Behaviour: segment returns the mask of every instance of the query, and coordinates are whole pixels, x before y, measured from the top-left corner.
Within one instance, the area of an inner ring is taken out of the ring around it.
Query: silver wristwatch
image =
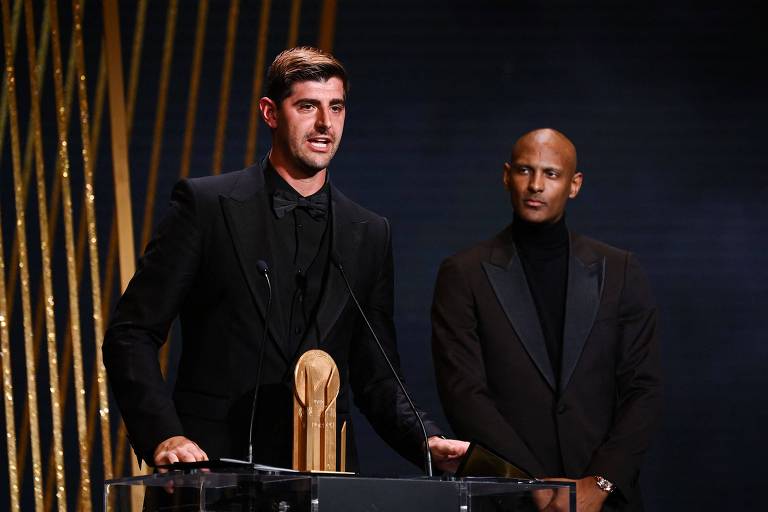
[[[602,490],[609,494],[613,493],[616,487],[613,483],[601,476],[594,476],[597,486]]]

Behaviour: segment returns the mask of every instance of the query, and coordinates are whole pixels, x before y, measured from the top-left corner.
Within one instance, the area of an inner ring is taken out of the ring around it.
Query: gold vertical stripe
[[[297,45],[302,1],[300,0],[292,0],[288,36],[286,46],[286,48],[292,48]]]
[[[45,67],[49,45],[50,4],[46,2],[41,25],[40,45],[37,58],[38,66],[37,78],[40,85],[44,85],[42,78]],[[23,475],[28,452],[29,422],[28,406],[26,400],[22,409],[22,420],[18,437],[19,443],[17,453],[17,474]],[[54,241],[53,235],[58,221],[61,185],[59,173],[54,173],[50,207],[48,211],[49,225],[49,240]],[[74,70],[74,44],[71,44],[70,49],[65,88],[65,103],[64,108],[67,128],[69,123],[70,106],[73,94]],[[66,389],[69,381],[69,365],[72,357],[69,336],[69,324],[64,334],[64,351],[60,368],[59,389]],[[44,290],[41,282],[35,320],[35,354],[39,353],[44,301]],[[79,262],[77,269],[77,278],[79,283],[85,234],[85,223],[82,217],[78,234],[76,261]],[[45,497],[45,510],[50,508],[50,490],[53,484],[55,459],[52,453],[48,457],[49,463]],[[29,124],[25,160],[25,178],[29,178],[32,152],[32,123]],[[64,419],[67,393],[61,394],[62,423]],[[15,263],[18,257],[16,241],[14,240],[12,259]],[[10,275],[14,282],[16,274]],[[6,317],[10,317],[10,308]],[[13,289],[9,285],[6,289]]]
[[[71,322],[68,320],[66,328],[63,334],[63,351],[61,355],[61,361],[58,378],[59,384],[59,389],[63,390],[68,389],[71,373],[72,361]],[[86,229],[85,216],[82,214],[79,224],[75,255],[76,267],[76,274],[78,285],[80,285],[84,260],[85,235]],[[61,399],[62,421],[64,423],[66,419],[66,406],[68,397],[67,393],[61,393]],[[52,468],[53,464],[49,462],[48,474],[49,478],[47,482],[51,483],[53,469]],[[46,492],[46,501],[45,510],[49,509],[50,498]]]
[[[45,72],[49,45],[50,4],[46,1],[41,24],[40,42],[37,57],[37,80],[40,85],[41,97],[44,84],[43,77]],[[28,127],[25,147],[23,173],[23,200],[26,208],[28,183],[31,177],[31,171],[34,142],[32,123],[28,123]],[[11,247],[11,266],[7,282],[7,288],[11,294],[8,306],[8,315],[12,317],[13,307],[13,292],[16,284],[18,265],[18,245],[14,236]],[[74,73],[74,44],[70,44],[65,89],[65,109],[68,121],[73,93]],[[28,419],[25,402],[24,413],[22,421],[19,450],[20,455],[19,464],[19,473],[23,475],[26,453],[26,434],[28,430]],[[50,209],[51,225],[55,228],[57,219],[60,184],[58,174],[55,174],[52,190],[53,202]],[[42,304],[42,293],[40,291],[38,304]],[[36,348],[40,342],[36,335]]]
[[[40,92],[41,96],[44,84],[43,77],[46,66],[50,34],[49,30],[50,14],[49,3],[46,1],[41,24],[40,43],[37,56],[37,80],[40,85]],[[27,445],[29,430],[29,419],[26,400],[22,409],[22,422],[20,430],[18,454],[18,473],[23,475],[27,453]],[[27,197],[27,184],[30,179],[34,144],[33,129],[33,123],[28,123],[28,128],[25,149],[22,183],[24,193],[23,198],[25,206]],[[53,241],[53,234],[57,225],[60,187],[60,181],[58,173],[54,175],[49,212],[49,239]],[[74,45],[71,45],[65,87],[65,115],[68,121],[73,93],[74,71]],[[34,338],[35,353],[39,353],[40,345],[40,338],[39,334],[42,330],[43,305],[45,301],[42,282],[38,294],[38,300],[35,319]],[[15,290],[18,266],[18,244],[14,237],[11,258],[13,263],[7,283],[6,290]],[[8,307],[8,318],[12,315],[13,302],[9,302]],[[62,396],[66,401],[66,395]]]
[[[46,4],[43,14],[41,24],[40,41],[37,53],[35,68],[35,75],[41,97],[44,83],[43,78],[45,73],[49,39],[49,10]],[[23,175],[24,185],[24,193],[26,198],[27,191],[26,188],[30,179],[32,174],[31,170],[34,152],[34,148],[33,123],[28,123],[24,155]]]
[[[3,146],[5,138],[5,132],[8,116],[8,98],[7,96],[8,92],[5,74],[4,72],[2,83],[2,93],[0,97],[0,155],[3,155]],[[15,59],[16,44],[20,19],[22,3],[21,0],[15,0],[11,23],[12,45],[12,54]]]
[[[101,286],[95,210],[95,191],[93,181],[93,163],[91,159],[91,137],[90,120],[82,27],[82,7],[79,0],[73,0],[73,31],[75,38],[76,62],[81,133],[84,182],[84,204],[88,235],[87,236],[89,252],[93,325],[95,352],[95,367],[99,397],[102,441],[103,469],[105,479],[112,479],[111,463],[112,458],[109,425],[109,415],[106,374],[101,357],[101,345],[104,332],[101,298]],[[91,454],[91,444],[88,440],[88,430],[86,425],[86,446]],[[87,410],[83,407],[84,421],[87,421]]]
[[[208,5],[208,0],[200,0],[198,5],[197,24],[196,28],[192,68],[190,79],[190,86],[186,112],[185,127],[179,176],[181,178],[186,178],[189,174],[192,144],[194,136],[199,87],[206,28]]]
[[[101,431],[104,479],[114,477],[112,457],[112,448],[110,430],[110,417],[108,391],[108,383],[102,357],[101,348],[103,333],[95,338],[94,364],[91,377],[91,394],[88,403],[87,444],[90,450],[93,445],[94,428],[97,404],[98,403],[99,416]],[[103,43],[100,53],[93,118],[91,129],[91,169],[97,168],[97,163],[106,89],[106,72],[105,51]],[[107,317],[108,311],[104,306],[103,297],[100,301],[101,307],[99,311],[103,318]],[[103,290],[102,284],[96,281],[93,285]],[[83,200],[88,201],[84,196]]]
[[[110,119],[112,146],[113,169],[115,188],[115,199],[118,227],[118,243],[120,259],[121,290],[125,289],[135,270],[135,258],[133,234],[133,225],[131,208],[130,177],[126,128],[126,119],[123,75],[117,0],[105,0],[103,4],[104,26],[104,33],[107,51],[108,81],[110,109]]]
[[[99,374],[104,372],[100,346],[96,347],[94,366],[91,377],[90,394],[87,411],[87,445],[91,451],[95,429],[95,421],[97,402],[101,413],[103,401],[102,390],[106,393],[107,385],[99,383]],[[91,131],[91,156],[92,168],[96,168],[106,85],[105,49],[102,44],[100,55],[94,113]],[[81,222],[78,234],[78,259],[81,263],[78,266],[78,279],[81,278],[82,261],[82,253],[86,229],[81,215]],[[104,465],[105,479],[108,471],[112,472],[111,455],[104,455]],[[101,305],[101,313],[104,317],[109,313],[102,298]],[[109,430],[105,436],[102,429],[102,442],[110,442]],[[104,448],[104,454],[111,454],[111,443]],[[103,415],[99,414],[103,426]],[[106,382],[102,374],[102,382]]]
[[[170,0],[168,6],[165,31],[160,78],[158,88],[158,95],[153,135],[153,140],[145,198],[146,198],[140,248],[145,247],[149,240],[151,232],[157,183],[157,176],[162,152],[163,134],[166,114],[168,90],[173,52],[178,6],[178,0]]]
[[[335,27],[337,7],[337,0],[324,0],[321,13],[318,42],[318,47],[323,50],[328,52],[332,51],[335,32]]]
[[[45,304],[46,334],[49,372],[49,387],[51,398],[51,406],[53,449],[53,460],[55,464],[56,488],[56,495],[59,512],[64,512],[66,508],[66,492],[64,470],[64,454],[62,434],[61,407],[60,391],[58,385],[58,363],[51,264],[51,250],[48,233],[47,201],[40,110],[40,94],[38,82],[38,60],[36,60],[36,48],[33,5],[31,0],[25,0],[25,14],[29,67],[31,111],[31,125],[34,131],[33,135],[35,152],[35,163],[37,191],[43,285]]]
[[[92,166],[95,170],[98,158],[102,123],[104,108],[104,102],[106,91],[106,57],[104,45],[102,44],[100,52],[98,69],[97,74],[97,81],[96,92],[94,100],[94,111],[92,117],[93,120],[91,129],[92,161]]]
[[[31,176],[31,169],[33,141],[31,123],[28,128],[23,175],[23,201],[26,206],[27,184]],[[14,236],[11,249],[11,265],[7,282],[7,290],[12,293],[16,285],[18,265],[18,244]],[[25,404],[20,440],[20,448],[19,473],[23,475],[25,466],[26,448],[25,439],[28,426],[27,408]],[[41,35],[41,48],[37,58],[40,68],[38,75],[38,83],[44,84],[43,77],[44,65],[46,61],[49,40],[48,33],[45,37]],[[67,113],[72,96],[72,84],[74,77],[74,55],[71,50],[69,57],[70,68],[67,74],[66,91],[67,102],[65,106]],[[47,28],[49,24],[49,5],[47,2],[42,25]],[[8,305],[8,313],[10,318],[13,310],[13,296],[11,295]],[[53,188],[53,194],[57,195],[59,188],[59,180],[55,178]]]
[[[239,0],[231,0],[228,18],[226,44],[224,62],[222,70],[221,86],[219,106],[216,131],[212,169],[212,174],[219,174],[221,170],[225,140],[227,117],[229,104],[230,86],[232,73],[237,30],[237,25],[239,13]]]
[[[37,52],[36,69],[35,74],[41,97],[44,89],[44,84],[43,80],[46,66],[49,44],[49,10],[47,2],[43,11],[41,23],[41,27]],[[32,134],[33,128],[32,123],[29,123],[27,133],[24,157],[24,178],[28,181],[31,176],[31,169],[33,154],[34,142],[34,138]]]
[[[2,10],[6,73],[11,141],[11,148],[14,188],[14,197],[16,209],[16,227],[19,250],[19,261],[24,339],[26,365],[27,389],[29,401],[30,433],[33,465],[32,469],[35,503],[36,510],[42,511],[44,503],[43,494],[37,399],[37,380],[34,353],[33,332],[30,298],[30,290],[26,236],[26,225],[25,212],[22,199],[21,159],[16,96],[15,75],[10,27],[11,19],[9,0],[2,0]]]
[[[139,0],[137,5],[136,20],[132,43],[132,47],[127,97],[126,116],[126,128],[127,138],[130,139],[134,111],[138,87],[139,73],[146,21],[147,0]],[[105,17],[106,15],[106,5],[105,7]]]
[[[104,45],[102,45],[100,53],[97,83],[93,119],[91,130],[91,154],[92,168],[96,168],[106,87],[106,70]],[[93,439],[95,435],[95,426],[97,405],[101,396],[101,391],[98,380],[99,369],[102,367],[99,347],[97,347],[89,388],[90,392],[87,408],[87,438],[86,442],[90,454],[93,444]],[[85,242],[86,224],[85,215],[81,215],[77,241],[77,277],[80,284],[83,263],[83,255]],[[106,316],[108,311],[102,298],[102,315]],[[50,509],[50,503],[46,498],[46,512]],[[49,463],[48,474],[52,473],[52,467]],[[85,208],[84,203],[79,211],[83,212]],[[65,355],[71,358],[71,352]],[[85,201],[85,194],[83,194],[83,204]],[[68,374],[62,377],[68,378]],[[111,461],[108,466],[112,467]],[[49,492],[47,487],[45,492]]]
[[[18,504],[18,490],[21,483],[18,479],[18,475],[23,475],[29,437],[29,425],[28,396],[22,409],[22,427],[18,437],[20,444],[17,452],[16,445],[16,437],[14,436],[12,445],[8,445],[8,459],[13,468],[12,475],[14,494],[11,499]],[[22,181],[23,194],[22,198],[26,203],[27,184],[31,175],[32,147],[32,123],[30,123],[27,132]],[[18,266],[18,245],[15,237],[12,244],[12,260],[10,280],[13,284],[7,287],[2,298],[5,302],[7,292],[10,291],[12,299],[16,281]],[[4,138],[7,115],[7,89],[5,81],[3,81],[3,97],[0,101],[0,149]],[[37,80],[41,82],[45,64],[48,39],[47,34],[41,34],[41,47],[37,57]],[[14,51],[21,12],[22,2],[18,0],[14,5],[12,28]],[[5,318],[11,318],[12,303],[5,303]],[[43,25],[47,23],[48,8],[46,8],[43,18]],[[41,329],[37,327],[33,332],[39,333]],[[37,340],[34,344],[36,350],[39,346]],[[13,423],[8,431],[13,431]],[[12,395],[7,395],[10,399],[12,404]],[[19,452],[22,456],[16,456]]]
[[[109,81],[110,118],[115,196],[121,287],[124,291],[135,269],[135,262],[130,187],[130,175],[128,161],[128,146],[123,79],[123,75],[117,0],[105,0],[103,4],[104,36],[106,42]],[[143,496],[142,488],[134,488],[131,493],[133,510],[140,510]],[[122,421],[118,436],[118,446],[124,444],[125,435]],[[135,462],[132,467],[132,474],[142,474],[141,470]]]
[[[57,0],[51,0],[51,36],[53,52],[55,94],[57,111],[59,166],[58,171],[61,177],[62,202],[65,234],[67,277],[69,292],[69,306],[71,341],[73,357],[73,369],[75,384],[75,400],[77,419],[77,431],[79,451],[80,483],[80,506],[85,510],[90,510],[90,476],[88,470],[88,455],[86,439],[85,392],[83,381],[79,302],[75,262],[75,255],[71,193],[70,186],[68,150],[63,104],[64,100],[62,78],[62,68]]]
[[[134,106],[137,93],[140,63],[146,17],[147,0],[140,0],[137,5],[136,20],[133,38],[127,99],[126,125],[125,131],[126,149],[130,141],[134,116]],[[119,420],[114,452],[115,458],[114,466],[116,475],[122,475],[127,451],[127,437],[124,422]],[[118,224],[119,220],[117,209],[115,209],[110,234],[110,243],[106,267],[106,271],[110,276],[118,253],[122,257],[122,248],[115,246],[119,244]],[[105,279],[104,286],[105,296],[108,290],[111,297],[113,278]],[[121,291],[127,284],[124,280],[122,263],[120,268],[121,276]],[[134,464],[132,473],[138,473],[138,466]],[[118,27],[117,49],[119,53],[119,25]],[[104,12],[105,19],[108,14],[106,10],[106,6]],[[105,27],[105,37],[107,32]]]
[[[251,165],[255,159],[257,143],[259,120],[259,101],[263,86],[263,79],[265,63],[266,45],[270,14],[271,0],[262,0],[262,4],[259,27],[256,56],[254,67],[252,93],[247,136],[245,160],[244,165]]]
[[[51,227],[49,231],[49,239],[54,241],[54,234],[58,221],[61,186],[61,181],[58,173],[54,173],[54,178],[52,187],[50,208],[48,209],[49,223]],[[27,452],[27,443],[29,428],[29,420],[26,401],[22,411],[22,421],[19,438],[18,459],[18,466],[19,474],[24,474]],[[74,45],[71,44],[65,88],[65,116],[68,124],[71,103],[73,94],[74,70]],[[38,62],[45,63],[47,54],[47,47],[49,43],[49,33],[44,39],[41,33],[41,43],[45,43],[45,52],[39,55]],[[43,19],[43,29],[49,32],[49,22],[50,6],[47,1]],[[35,348],[39,349],[39,338],[36,334]],[[15,284],[15,274],[12,274],[8,280],[10,284],[12,277]],[[42,303],[38,300],[38,310],[42,311]],[[17,254],[15,251],[12,255],[13,260],[17,261]],[[40,74],[38,82],[43,85],[42,74]],[[67,394],[63,393],[62,398],[65,404]],[[9,312],[12,308],[12,302],[9,306]],[[62,414],[66,411],[62,405]],[[42,298],[43,292],[37,294]],[[64,390],[67,386],[60,386]],[[7,285],[8,290],[13,288]],[[40,323],[36,321],[36,325],[40,325]]]
[[[141,52],[145,30],[147,0],[140,0],[137,5],[135,26],[133,36],[127,98],[126,117],[126,146],[128,145],[132,132],[134,108],[138,87],[138,82],[141,59]],[[105,294],[109,293],[110,299],[105,302],[105,311],[109,309],[108,305],[111,301],[112,286],[114,277],[112,273],[118,253],[117,247],[118,233],[118,216],[116,208],[113,213],[112,225],[110,231],[110,241],[107,258],[105,279],[103,287]],[[127,437],[124,422],[120,418],[115,444],[114,475],[119,476],[123,475],[127,443]],[[126,285],[122,282],[121,290]]]
[[[4,253],[1,229],[0,232],[0,360],[2,364],[3,396],[5,418],[9,496],[9,510],[15,512],[19,510],[19,483],[17,467],[15,421],[10,346],[9,323],[6,298]],[[7,105],[7,90],[6,78],[4,75],[3,86],[2,109],[0,113],[0,122],[3,126],[0,130],[0,148],[4,137],[4,133]],[[7,33],[8,27],[3,16],[3,33]]]
[[[5,417],[8,475],[9,483],[9,498],[10,510],[14,512],[19,511],[19,483],[17,467],[15,423],[10,346],[10,341],[6,301],[5,270],[2,233],[0,229],[0,359],[2,363],[3,385],[3,397]]]
[[[24,162],[22,174],[22,195],[24,207],[26,208],[26,203],[28,184],[31,176],[32,152],[33,147],[32,124],[29,123],[27,132],[24,157]],[[14,237],[11,246],[11,266],[7,286],[9,294],[8,313],[10,318],[12,316],[13,308],[14,293],[16,285],[18,266],[18,244],[16,238],[16,234],[14,231]],[[2,110],[0,122],[3,124],[0,127],[0,154],[2,154],[2,145],[5,133],[5,123],[7,111],[7,88],[4,80],[3,83],[3,96],[0,107]],[[16,15],[21,13],[21,11],[16,12],[16,8],[20,8],[23,3],[19,0],[14,7],[14,18],[13,22],[17,25],[12,27],[14,57],[15,59],[15,50],[17,30],[19,21]],[[46,51],[41,51],[37,59],[38,64],[42,63],[39,71],[37,77],[39,84],[42,80]],[[41,38],[41,43],[45,42],[47,45],[47,38]],[[20,474],[23,474],[23,461],[22,463]]]

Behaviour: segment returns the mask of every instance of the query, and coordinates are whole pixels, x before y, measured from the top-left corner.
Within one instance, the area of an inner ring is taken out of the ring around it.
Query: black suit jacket
[[[656,309],[645,277],[632,254],[578,235],[570,235],[566,308],[560,383],[556,383],[533,299],[509,227],[492,239],[446,259],[441,265],[435,290],[432,314],[434,362],[440,396],[449,421],[459,437],[480,441],[538,477],[580,477],[599,474],[616,484],[620,491],[605,504],[627,510],[643,508],[639,500],[638,475],[642,458],[660,414],[661,398],[660,365],[656,332]]]
[[[244,458],[247,453],[249,419],[268,293],[266,282],[255,265],[260,259],[274,267],[275,258],[284,257],[270,234],[270,199],[265,191],[263,170],[253,167],[236,172],[178,182],[172,194],[170,207],[149,244],[136,273],[117,306],[104,340],[103,353],[109,379],[137,455],[151,464],[156,446],[169,437],[183,434],[199,444],[211,458],[226,457]],[[337,402],[337,424],[348,421],[348,467],[356,469],[356,453],[350,417],[349,386],[354,390],[355,402],[383,438],[408,459],[420,464],[423,444],[418,424],[363,324],[336,266],[330,265],[314,326],[307,336],[301,351],[316,347],[328,352],[339,366],[341,389]],[[393,319],[393,265],[388,221],[364,209],[331,186],[331,251],[344,260],[344,269],[377,334],[396,365],[398,360]],[[293,354],[287,348],[280,308],[272,308],[254,436],[254,458],[258,463],[291,466]],[[183,346],[174,390],[171,394],[158,365],[158,350],[165,341],[170,325],[178,315],[181,323]],[[428,433],[435,436],[440,430],[427,420]],[[272,274],[276,294],[281,276]],[[281,304],[274,295],[272,304]]]

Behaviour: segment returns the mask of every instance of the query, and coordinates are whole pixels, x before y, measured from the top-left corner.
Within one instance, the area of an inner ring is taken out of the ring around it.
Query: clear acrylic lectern
[[[104,510],[111,512],[143,511],[292,512],[431,512],[435,511],[477,512],[540,511],[556,494],[567,510],[575,510],[575,485],[564,483],[483,478],[442,479],[438,477],[381,478],[350,475],[264,471],[249,469],[225,470],[189,470],[111,480],[105,483]]]

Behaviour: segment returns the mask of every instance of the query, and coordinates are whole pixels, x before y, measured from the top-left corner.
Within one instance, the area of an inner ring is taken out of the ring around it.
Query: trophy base
[[[358,473],[346,471],[341,471],[319,470],[311,470],[307,473],[316,474],[339,475],[355,475]]]

